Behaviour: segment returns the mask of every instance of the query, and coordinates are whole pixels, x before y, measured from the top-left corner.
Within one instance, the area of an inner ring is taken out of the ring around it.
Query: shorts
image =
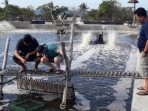
[[[54,63],[54,58],[57,57],[60,59],[60,62],[64,61],[63,60],[63,56],[60,54],[58,54],[58,55],[54,57],[50,57],[45,55],[49,60],[51,63]]]
[[[29,56],[29,57],[27,61],[29,62],[37,60],[36,59],[36,54]],[[13,59],[14,60],[19,60],[14,54]],[[23,56],[22,55],[22,57],[23,57]]]
[[[148,54],[144,57],[141,56],[141,52],[140,54],[139,61],[139,68],[140,74],[141,74],[143,78],[148,78]]]

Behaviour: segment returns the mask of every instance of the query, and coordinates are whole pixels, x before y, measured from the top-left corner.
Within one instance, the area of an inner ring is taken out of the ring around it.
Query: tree
[[[4,15],[3,8],[0,7],[0,20],[3,20],[4,19]]]
[[[33,10],[32,6],[28,6],[27,8],[21,8],[21,16],[23,19],[24,20],[31,21],[35,16],[34,10]]]
[[[5,0],[4,2],[5,6],[4,11],[4,18],[6,21],[9,17],[8,18],[9,14],[9,5],[8,0]]]
[[[52,19],[51,15],[51,11],[48,7],[42,6],[38,7],[37,10],[39,10],[41,12],[38,16],[38,17],[43,19],[46,20],[51,20]]]
[[[107,21],[114,21],[114,19],[116,15],[119,11],[120,4],[119,3],[117,0],[104,0],[100,5],[98,11],[98,16],[102,18]]]
[[[120,16],[122,19],[122,21],[133,21],[133,11],[131,7],[124,7],[120,9],[122,10],[121,11]]]
[[[81,6],[79,6],[80,8],[81,13],[82,11],[81,18],[82,19],[85,17],[87,9],[88,9],[87,4],[83,3],[79,5]]]
[[[19,7],[14,5],[10,5],[9,3],[9,10],[12,10],[10,11],[9,12],[9,20],[15,20],[17,16],[20,16],[21,15],[21,11]]]
[[[68,10],[68,8],[63,6],[62,7],[56,6],[53,5],[53,2],[51,2],[49,3],[38,7],[37,9],[41,11],[40,17],[41,16],[46,20],[51,20],[54,19],[52,18],[57,19],[57,16],[61,13]]]
[[[97,20],[98,19],[98,15],[97,14],[98,10],[94,9],[91,10],[87,13],[86,18],[88,20]]]

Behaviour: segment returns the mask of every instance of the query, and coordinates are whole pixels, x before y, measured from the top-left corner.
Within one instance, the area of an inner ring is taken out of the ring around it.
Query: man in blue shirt
[[[41,56],[41,58],[39,58],[41,63],[45,64],[49,66],[49,72],[53,72],[55,70],[57,74],[63,73],[62,72],[62,71],[60,67],[60,64],[63,58],[62,54],[62,50],[58,48],[58,47],[57,45],[52,43],[47,43],[49,44],[44,44],[39,46],[37,49],[37,56]],[[55,66],[52,65],[53,62]]]
[[[34,61],[35,63],[35,71],[37,68],[38,63],[39,65],[39,61],[36,61],[36,49],[39,45],[38,41],[33,37],[29,34],[25,34],[23,38],[22,38],[18,41],[16,46],[15,51],[13,58],[14,62],[21,66],[21,70],[20,68],[19,72],[23,72],[27,69],[25,65],[26,62],[30,61]]]
[[[141,8],[136,9],[134,13],[136,16],[137,21],[142,25],[141,28],[139,35],[137,46],[138,46],[140,54],[140,62],[139,60],[140,64],[139,63],[140,72],[141,74],[144,79],[144,85],[138,88],[140,91],[136,94],[141,95],[148,95],[148,20],[146,10],[144,8],[140,7]]]

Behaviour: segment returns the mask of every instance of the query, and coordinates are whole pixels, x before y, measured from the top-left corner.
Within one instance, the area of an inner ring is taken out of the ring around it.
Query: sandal
[[[136,89],[141,90],[145,90],[143,86],[139,87]]]
[[[146,91],[140,91],[136,93],[138,94],[137,95],[143,96],[148,95],[148,92]]]
[[[62,70],[56,70],[55,72],[56,74],[60,74],[64,71]]]
[[[18,72],[21,73],[25,72],[27,69],[28,68],[23,68],[25,67],[21,68],[20,68]]]

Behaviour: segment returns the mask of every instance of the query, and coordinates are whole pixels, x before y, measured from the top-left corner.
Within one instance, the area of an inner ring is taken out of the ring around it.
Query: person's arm
[[[37,53],[37,51],[35,50],[33,51],[28,53],[27,56],[33,55]]]
[[[148,53],[148,41],[147,39],[145,47],[143,51],[146,53]]]
[[[26,61],[24,57],[23,59],[22,55],[21,57],[18,51],[16,50],[15,49],[14,55],[23,63],[27,62]]]
[[[33,37],[34,41],[33,39],[34,44],[33,42],[34,46],[35,44],[35,49],[31,52],[28,53],[25,57],[26,59],[30,58],[28,57],[37,53],[36,49],[39,45],[38,41],[34,38]]]
[[[144,33],[147,40],[146,43],[144,50],[143,49],[142,54],[143,58],[147,53],[148,55],[148,26],[147,24],[144,28],[145,33]]]
[[[59,53],[62,55],[63,55],[63,52],[61,48],[60,48],[56,51]]]
[[[27,62],[26,61],[25,58],[22,57],[19,52],[20,51],[22,50],[23,39],[22,39],[18,40],[18,41],[16,45],[15,52],[14,50],[14,55],[23,63]]]

